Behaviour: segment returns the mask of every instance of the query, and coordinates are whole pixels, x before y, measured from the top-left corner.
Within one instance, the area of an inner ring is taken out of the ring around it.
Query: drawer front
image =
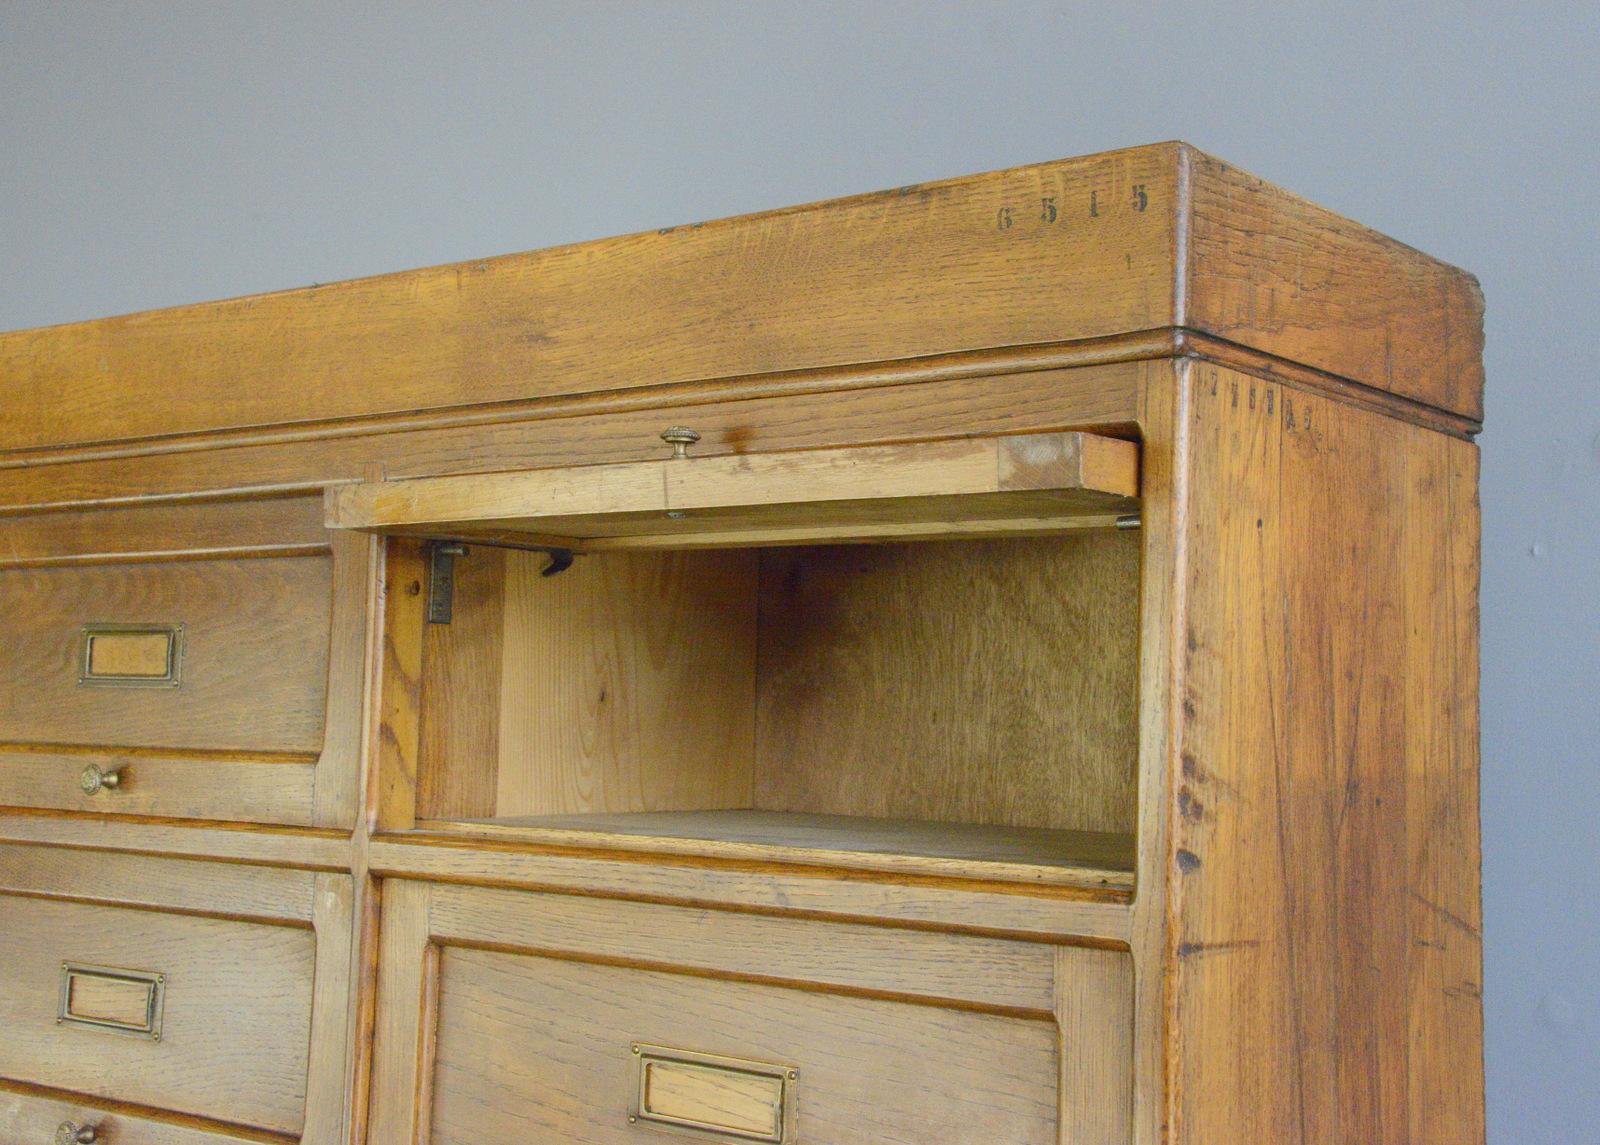
[[[723,1142],[956,1145],[1127,1145],[1131,1066],[1131,981],[1126,954],[982,938],[507,891],[386,883],[372,1113],[374,1138],[390,1145],[462,1145],[495,1139],[567,1145],[646,1145],[667,1133]]]
[[[0,569],[0,643],[7,651],[0,694],[0,805],[142,815],[297,823],[313,822],[318,759],[323,751],[329,677],[332,560],[326,552],[294,556]]]
[[[298,1133],[304,1119],[316,940],[310,928],[0,894],[0,1030],[0,1078],[286,1133]]]
[[[887,1141],[984,1145],[1052,1145],[1056,1141],[1057,1045],[1052,1022],[472,949],[446,948],[441,960],[432,1142],[436,1145],[515,1139],[528,1123],[549,1127],[540,1141],[611,1145],[640,1142],[640,1126],[697,1127],[714,1138],[777,1142],[814,1141],[840,1145],[879,1145]],[[644,1051],[656,1067],[640,1076]],[[707,1058],[738,1064],[704,1065]]]
[[[0,642],[6,646],[8,687],[0,695],[0,721],[10,742],[245,752],[315,752],[321,748],[330,625],[331,561],[326,554],[274,559],[204,560],[0,570],[0,598],[8,603],[0,618]]]
[[[98,1145],[259,1145],[259,1134],[240,1135],[224,1130],[204,1129],[146,1113],[130,1113],[126,1109],[9,1088],[0,1082],[0,1141],[8,1145],[56,1145],[57,1140],[70,1139],[70,1132],[57,1137],[67,1125],[75,1131],[91,1130]]]

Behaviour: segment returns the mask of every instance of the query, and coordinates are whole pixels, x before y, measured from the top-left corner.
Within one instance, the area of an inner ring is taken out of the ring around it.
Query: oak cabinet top
[[[0,452],[351,419],[1030,347],[1097,346],[1108,356],[1171,356],[1170,337],[1192,334],[1225,341],[1456,417],[1470,433],[1481,418],[1481,296],[1474,278],[1179,143],[1163,143],[714,222],[330,285],[0,335]]]

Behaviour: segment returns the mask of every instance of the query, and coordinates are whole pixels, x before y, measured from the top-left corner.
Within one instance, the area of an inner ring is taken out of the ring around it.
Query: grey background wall
[[[1178,136],[1480,275],[1488,298],[1488,428],[1484,436],[1484,821],[1491,1140],[1500,1145],[1597,1142],[1600,1083],[1600,765],[1600,403],[1591,332],[1600,313],[1600,4],[1160,4],[825,2],[358,3],[243,0],[95,3],[0,1],[0,330],[52,323],[563,243]]]

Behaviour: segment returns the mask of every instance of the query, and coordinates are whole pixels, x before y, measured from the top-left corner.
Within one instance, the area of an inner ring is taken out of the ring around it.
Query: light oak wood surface
[[[1476,1142],[1482,1137],[1481,966],[1476,799],[1477,454],[1474,447],[1227,371],[1202,367],[1186,377],[1191,457],[1186,526],[1187,568],[1178,687],[1185,698],[1171,791],[1169,988],[1173,1017],[1168,1130],[1183,1140]]]
[[[334,871],[349,869],[351,850],[348,835],[334,830],[265,827],[251,824],[225,824],[183,819],[149,819],[10,811],[0,814],[0,840],[96,852],[125,852],[181,857],[217,857],[240,862],[273,864],[289,868]]]
[[[767,810],[1132,834],[1136,750],[1139,536],[1103,530],[1064,538],[774,550],[762,557],[759,632],[756,807]]]
[[[261,556],[305,555],[327,551],[331,539],[322,526],[320,498],[263,498],[242,506],[233,502],[152,505],[71,512],[44,513],[7,518],[0,525],[0,568]]]
[[[841,864],[1122,888],[1132,885],[1111,850],[1074,831],[1127,839],[1133,823],[1139,547],[1137,534],[1104,532],[1070,539],[780,550],[762,556],[758,595],[753,553],[597,555],[554,577],[540,576],[548,557],[475,548],[457,562],[456,620],[423,629],[417,762],[423,819],[467,818],[548,841],[627,847],[634,838],[654,850],[795,859],[810,847]],[[421,593],[404,592],[394,605],[420,610]],[[950,712],[975,706],[981,718],[954,721]]]
[[[310,927],[314,919],[315,875],[308,871],[240,863],[218,864],[140,854],[116,854],[69,848],[0,843],[0,886],[9,893],[88,900],[135,908]]]
[[[975,936],[899,930],[841,922],[822,923],[797,917],[775,918],[741,912],[479,888],[436,886],[430,891],[429,934],[443,944],[491,945],[583,962],[643,965],[714,976],[829,987],[848,992],[973,1006],[1000,1012],[1042,1015],[1053,1011],[1055,970],[1053,948],[1043,944]]]
[[[15,685],[0,694],[0,722],[11,741],[40,744],[105,745],[234,751],[317,751],[322,741],[329,633],[330,563],[324,556],[0,571],[0,592],[8,599],[29,600],[30,607],[0,615],[0,630]],[[184,626],[181,685],[175,688],[87,688],[79,685],[82,625],[100,623],[176,623]]]
[[[384,925],[377,1066],[373,1086],[373,1128],[383,1141],[463,1140],[512,1132],[513,1123],[565,1140],[620,1142],[636,1139],[626,1117],[636,1042],[791,1066],[798,1073],[798,1140],[865,1142],[904,1140],[1057,1142],[1063,1102],[1072,1125],[1104,1124],[1104,1115],[1078,1107],[1081,1088],[1062,1088],[1062,1041],[1127,1041],[1127,976],[1100,975],[1064,992],[1058,976],[1078,964],[1047,945],[916,934],[876,927],[760,918],[734,913],[398,882],[385,889],[401,898]],[[1097,1076],[1117,1076],[1108,1062]]]
[[[310,289],[11,334],[0,339],[0,374],[12,380],[12,411],[0,447],[12,450],[321,420],[933,355],[1000,346],[1026,346],[1188,326],[1444,408],[1479,417],[1481,301],[1471,278],[1282,192],[1266,190],[1183,144],[1169,143],[901,189],[803,208]],[[1258,296],[1237,287],[1275,274],[1275,288]],[[1412,316],[1398,339],[1390,321],[1396,312]]]
[[[1188,282],[1184,325],[1470,417],[1482,419],[1483,298],[1476,279],[1302,199],[1202,152],[1186,148],[1183,156],[1190,193],[1190,213],[1184,242]]]
[[[178,448],[169,440],[29,455],[36,464],[0,465],[0,510],[6,513],[240,495],[322,494],[324,486],[369,479],[369,466],[392,479],[659,459],[663,452],[658,433],[670,422],[689,421],[701,431],[700,456],[1006,433],[1088,429],[1123,435],[1132,434],[1144,374],[1174,354],[1173,338],[1155,338],[1122,348],[1081,347],[1068,354],[1013,350],[660,389],[498,405],[472,411],[416,411],[397,425],[351,424],[205,437]]]
[[[313,823],[317,765],[304,752],[241,759],[205,752],[186,754],[146,750],[111,751],[0,745],[0,804],[16,808],[32,808],[252,822]],[[115,792],[84,793],[80,780],[85,767],[92,765],[108,770],[120,767],[122,779]]]
[[[558,577],[542,577],[546,558],[521,552],[507,555],[499,694],[474,689],[472,680],[440,681],[499,707],[498,764],[493,815],[504,816],[748,807],[753,798],[757,558],[750,552],[697,554],[633,554],[580,563]],[[451,748],[456,767],[483,767]],[[425,683],[425,706],[436,690],[431,673]],[[450,760],[429,760],[430,767],[450,766]]]
[[[812,539],[820,531],[833,540],[906,534],[1003,530],[1020,520],[1035,531],[1072,527],[1086,518],[1106,523],[1137,508],[1138,453],[1131,442],[1081,432],[973,439],[931,443],[701,458],[355,484],[329,491],[328,526],[399,534],[563,546],[577,551],[773,544]]]
[[[293,1139],[280,1134],[259,1131],[240,1126],[222,1125],[195,1118],[178,1117],[120,1102],[104,1102],[8,1081],[0,1081],[0,1138],[23,1145],[51,1145],[58,1127],[65,1123],[96,1129],[99,1140],[111,1145],[280,1145]]]
[[[1060,948],[1056,953],[1055,1010],[1060,1032],[1060,1140],[1071,1145],[1127,1145],[1132,1139],[1134,1091],[1134,990],[1132,957],[1120,952],[1080,948]]]
[[[1034,887],[1024,894],[1011,884],[951,878],[925,879],[816,865],[738,862],[711,864],[647,854],[598,850],[579,853],[554,843],[529,843],[526,830],[511,829],[508,837],[480,837],[478,825],[430,823],[425,832],[375,836],[370,846],[371,868],[379,876],[490,886],[544,889],[609,898],[634,897],[695,905],[717,905],[765,912],[881,920],[898,926],[1083,941],[1094,945],[1127,947],[1130,941],[1130,911],[1127,892],[1091,892],[1082,887]]]
[[[0,588],[35,602],[4,619],[16,682],[0,700],[7,742],[0,742],[0,805],[130,815],[349,826],[356,815],[370,540],[323,531],[313,498],[43,514],[0,525],[12,556],[0,560]],[[116,774],[116,785],[81,786],[88,768]],[[171,686],[126,687],[131,682],[170,674]],[[83,675],[111,676],[102,687],[79,684]],[[165,641],[171,672],[158,664]],[[114,626],[148,626],[128,633]]]
[[[0,1076],[296,1135],[304,1122],[315,941],[310,929],[10,895],[0,891],[0,962],[7,967],[0,1008],[7,1035],[0,1043]],[[63,960],[165,975],[164,1013],[159,1041],[56,1022]]]
[[[458,821],[460,830],[558,843],[625,848],[636,845],[658,854],[741,856],[779,862],[812,860],[838,866],[1048,883],[1061,886],[1125,892],[1133,890],[1132,836],[1120,833],[989,826],[946,822],[741,810],[496,818]]]
[[[0,980],[0,1008],[9,1032],[0,1048],[0,1070],[15,1090],[0,1084],[0,1124],[29,1125],[65,1091],[92,1096],[92,1120],[107,1141],[201,1142],[215,1140],[303,1141],[310,1145],[346,1142],[351,1098],[344,1084],[353,1041],[347,1013],[351,989],[354,886],[348,875],[238,862],[219,863],[76,847],[0,844],[0,952],[9,970]],[[90,967],[74,976],[68,999],[71,1015],[132,1020],[148,998],[145,986],[115,979],[124,971],[162,977],[157,1040],[54,1021],[62,1001],[59,988],[65,961]]]
[[[1056,1047],[1051,1022],[736,982],[720,982],[630,968],[592,966],[479,950],[446,948],[440,959],[439,1012],[430,1141],[463,1143],[529,1132],[582,1145],[627,1145],[640,1139],[625,1113],[632,1079],[631,1040],[645,1040],[673,1046],[685,1041],[720,1054],[797,1065],[798,1139],[853,1145],[936,1140],[957,1145],[1052,1145],[1057,1140]]]
[[[545,252],[0,337],[0,632],[8,651],[0,713],[0,1140],[50,1140],[61,1121],[97,1125],[107,1145],[410,1145],[486,1138],[633,1143],[660,1135],[630,1111],[829,1143],[1483,1145],[1482,984],[1477,821],[1477,477],[1483,299],[1469,276],[1176,143]],[[166,975],[162,1042],[55,1021],[64,960],[92,967],[67,993],[76,1015],[133,1022],[150,996],[130,969]],[[151,687],[167,636],[115,631],[89,658],[120,687],[79,686],[85,624],[183,625],[178,688]],[[450,625],[426,623],[427,551],[411,534],[469,536]],[[592,550],[552,579],[542,553],[504,553],[479,542],[555,540]],[[701,433],[688,459],[671,459],[658,434],[674,423]],[[646,1044],[668,1065],[638,1090]]]

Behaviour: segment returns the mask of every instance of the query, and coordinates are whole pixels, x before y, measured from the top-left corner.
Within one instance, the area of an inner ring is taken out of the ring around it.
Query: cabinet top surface
[[[0,455],[88,444],[343,421],[480,405],[1111,340],[1188,330],[1476,423],[1482,411],[1482,299],[1473,277],[1178,143],[1165,143],[937,182],[731,219],[334,284],[0,335]]]

